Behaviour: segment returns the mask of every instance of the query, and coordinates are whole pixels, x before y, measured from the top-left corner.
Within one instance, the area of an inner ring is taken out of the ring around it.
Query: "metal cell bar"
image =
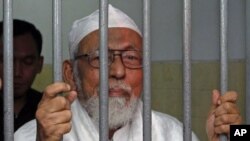
[[[13,135],[14,131],[13,105],[13,13],[12,8],[13,10],[13,4],[12,0],[4,0],[4,48],[4,56],[3,54],[4,60],[4,74],[3,78],[4,82],[4,128],[4,140],[7,141],[11,141],[15,140]]]
[[[54,82],[58,82],[62,81],[62,51],[61,46],[62,48],[61,39],[61,0],[54,0],[53,3],[53,41],[53,62],[54,78]]]
[[[220,3],[220,45],[221,53],[220,51],[221,56],[220,61],[221,59],[220,79],[221,83],[221,93],[222,95],[227,91],[228,87],[228,65],[227,58],[228,60],[227,53],[227,36],[228,18],[228,1],[226,0],[221,0]],[[220,137],[220,141],[227,141],[227,139],[226,135],[221,135]]]
[[[184,42],[183,49],[183,58],[184,56],[183,63],[183,79],[184,83],[183,104],[183,112],[184,117],[183,138],[184,141],[190,141],[192,140],[191,131],[191,0],[184,0],[184,22],[183,26],[184,31],[183,36],[183,44]]]
[[[144,0],[143,3],[143,141],[151,141],[151,80],[151,67],[150,40],[150,0]]]
[[[62,10],[61,0],[53,0],[53,35],[53,78],[54,82],[61,82],[62,80],[62,51],[61,46],[62,48],[61,35],[61,16]]]
[[[101,56],[100,65],[100,90],[99,94],[100,100],[99,108],[100,113],[99,126],[99,140],[102,141],[108,141],[109,134],[108,127],[108,102],[109,104],[108,97],[108,52],[107,45],[108,33],[107,35],[108,29],[108,0],[100,0],[99,7],[99,16],[100,42],[100,58]]]
[[[245,100],[246,106],[246,123],[249,124],[250,124],[250,102],[249,104],[250,96],[250,39],[249,41],[250,33],[250,13],[248,12],[247,11],[250,11],[250,1],[246,1],[246,53],[247,53],[246,56],[246,81],[247,79],[246,84],[246,96]]]

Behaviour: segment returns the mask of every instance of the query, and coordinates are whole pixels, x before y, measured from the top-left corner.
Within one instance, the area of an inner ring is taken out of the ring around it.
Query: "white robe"
[[[63,136],[63,141],[99,141],[98,131],[96,127],[88,115],[84,108],[83,109],[78,100],[76,99],[72,106],[72,111],[73,115],[72,120],[72,127],[71,131]],[[169,115],[153,111],[152,110],[152,141],[183,141],[183,137],[182,132],[183,134],[182,124],[175,118]],[[133,121],[115,132],[113,137],[113,141],[142,141],[142,106],[141,101],[133,118]],[[36,141],[36,120],[32,120],[23,126],[15,132],[14,139],[16,141]],[[192,141],[198,141],[198,138],[192,132]]]

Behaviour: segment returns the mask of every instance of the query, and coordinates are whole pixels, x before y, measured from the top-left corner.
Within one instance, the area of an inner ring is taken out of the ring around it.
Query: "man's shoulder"
[[[28,122],[22,126],[15,132],[14,137],[14,141],[35,141],[36,137],[36,120],[32,120]]]
[[[176,118],[172,116],[165,113],[158,112],[156,111],[152,111],[152,126],[153,134],[158,134],[154,132],[162,131],[166,134],[162,135],[163,137],[164,135],[165,139],[179,141],[183,140],[183,126],[182,122],[181,122]],[[192,132],[192,141],[199,141],[196,135]]]
[[[162,140],[177,141],[181,141],[182,139],[182,125],[180,121],[174,117],[170,115],[163,113],[155,111],[152,111],[152,137],[156,140]],[[163,133],[165,134],[162,134]]]
[[[176,118],[168,114],[156,111],[152,111],[152,119],[163,122],[163,123],[172,124],[178,126],[182,126],[182,123]]]

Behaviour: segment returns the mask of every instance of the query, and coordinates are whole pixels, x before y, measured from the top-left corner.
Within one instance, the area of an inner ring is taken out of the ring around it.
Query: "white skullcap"
[[[76,20],[73,24],[71,30],[69,34],[69,44],[70,58],[72,59],[74,58],[74,54],[77,50],[78,49],[78,45],[82,39],[90,33],[98,29],[99,29],[99,10],[96,10],[96,11],[89,15],[81,19]],[[108,10],[109,8],[108,18],[109,16],[108,26],[109,28],[116,27],[122,27],[131,29],[138,33],[140,36],[141,34],[141,33],[139,29],[133,20],[123,12],[109,4]]]

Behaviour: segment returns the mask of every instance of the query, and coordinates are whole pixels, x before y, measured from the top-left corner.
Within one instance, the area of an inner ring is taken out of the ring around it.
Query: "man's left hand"
[[[225,94],[221,96],[219,91],[217,90],[213,90],[212,97],[212,102],[211,109],[208,116],[206,124],[206,129],[209,140],[210,141],[219,141],[219,135],[224,134],[229,137],[230,131],[230,125],[234,125],[241,124],[242,120],[239,110],[236,104],[237,98],[237,93],[233,91],[229,91],[225,93]]]

